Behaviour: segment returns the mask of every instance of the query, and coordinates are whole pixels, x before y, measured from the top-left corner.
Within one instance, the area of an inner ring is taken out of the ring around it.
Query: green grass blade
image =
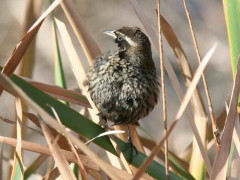
[[[58,39],[56,29],[56,25],[55,20],[56,19],[52,18],[53,22],[52,21],[53,25],[53,36],[54,40],[53,44],[54,42],[55,64],[55,84],[61,87],[66,88],[67,88],[63,66],[61,55],[59,47]]]
[[[12,173],[11,180],[22,180],[23,178],[24,169],[23,166],[22,157],[20,157],[16,152],[15,157],[14,163],[17,163],[13,165],[15,166],[14,167]]]
[[[181,162],[173,152],[169,151],[168,156],[169,156],[170,168],[171,166],[174,170],[174,172],[178,173],[183,179],[194,180],[195,178],[191,175],[187,169],[186,165],[183,164],[183,162]],[[152,149],[156,146],[156,142],[154,142],[154,138],[142,127],[139,126],[138,129],[139,129],[145,133],[150,138],[145,138],[141,137],[141,141],[145,147],[151,150]],[[164,148],[162,148],[161,151],[158,156],[163,162],[164,160]]]
[[[179,174],[180,175],[184,178],[182,179],[190,180],[194,180],[195,178],[187,171],[175,157],[170,154],[169,155],[169,160],[172,164],[174,167],[174,168]]]
[[[165,167],[155,161],[154,160],[148,168],[147,168],[146,172],[153,177],[160,180],[166,179],[165,168]],[[116,137],[115,138],[115,139],[119,147],[127,161],[129,162],[132,154],[131,151],[131,147],[126,143],[120,139]],[[135,166],[136,167],[140,167],[141,165],[147,157],[147,156],[139,151],[138,150],[138,154],[134,153],[136,152],[134,151],[131,164]],[[170,179],[173,180],[179,180],[183,178],[181,178],[172,172],[170,172]]]
[[[38,104],[47,112],[52,116],[54,117],[54,116],[50,107],[54,108],[58,114],[62,123],[69,128],[75,131],[81,135],[89,139],[91,139],[104,132],[106,131],[101,127],[88,119],[76,111],[70,108],[64,104],[57,100],[53,98],[36,88],[17,76],[13,75],[11,79],[12,79],[14,83],[18,86],[33,100]],[[107,136],[103,136],[92,141],[101,147],[116,155],[118,155],[117,154],[112,144]]]
[[[43,155],[39,155],[30,166],[27,166],[29,167],[25,170],[24,175],[24,179],[28,179],[42,164],[48,157],[49,156]]]
[[[11,80],[19,87],[34,101],[39,105],[47,112],[54,117],[52,113],[51,106],[55,109],[60,119],[65,126],[75,131],[81,135],[90,139],[104,132],[103,128],[96,124],[69,107],[57,100],[51,97],[33,86],[25,81],[21,78],[15,75],[12,75]],[[150,175],[157,179],[163,179],[165,176],[165,167],[160,164],[154,161],[149,167],[147,171]],[[93,141],[95,143],[106,150],[116,155],[117,153],[109,139],[107,135],[102,137],[98,138]],[[127,143],[123,141],[118,138],[116,138],[121,150],[126,150],[123,152],[126,159],[128,160],[131,154],[131,150],[129,148],[125,149]],[[146,155],[145,155],[140,152],[139,151],[138,156],[134,157],[132,164],[138,168],[145,159],[146,159]],[[170,175],[172,180],[179,180],[180,178],[175,174],[171,172]]]
[[[235,78],[237,68],[238,60],[240,56],[240,38],[238,38],[240,33],[240,0],[223,0],[224,11],[225,13],[225,18],[227,27],[228,37],[229,46],[232,69],[233,78]],[[239,97],[238,104],[238,111],[240,111],[240,99]]]
[[[18,163],[17,162],[16,169],[16,170],[14,174],[13,180],[22,180],[22,169],[20,164]]]
[[[230,49],[231,63],[232,65],[233,77],[235,77],[236,73],[238,59],[240,54],[240,38],[238,38],[240,33],[240,0],[224,0],[223,2],[224,6],[225,16],[228,34],[229,45]]]

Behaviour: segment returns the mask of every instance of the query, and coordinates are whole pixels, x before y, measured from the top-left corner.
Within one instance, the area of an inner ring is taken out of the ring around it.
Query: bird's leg
[[[106,119],[105,115],[104,117],[102,113],[98,113],[97,115],[99,116],[99,123],[98,124],[104,128],[108,127],[107,117]]]
[[[129,161],[129,164],[131,164],[133,156],[133,151],[135,151],[138,156],[138,151],[136,147],[133,145],[131,135],[129,126],[127,126],[128,130],[128,138],[127,143],[130,147],[130,151],[131,153]],[[125,148],[124,152],[126,150]]]

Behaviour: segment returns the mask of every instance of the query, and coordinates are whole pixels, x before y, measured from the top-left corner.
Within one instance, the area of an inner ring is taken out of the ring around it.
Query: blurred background
[[[190,0],[188,5],[202,58],[208,50],[212,47],[215,42],[218,45],[214,55],[207,67],[205,71],[213,104],[213,109],[216,116],[220,115],[225,110],[225,101],[227,101],[231,92],[232,82],[231,66],[230,64],[227,35],[223,9],[221,1],[214,0],[210,1],[204,0],[199,1],[195,0]],[[83,19],[86,26],[101,49],[103,53],[115,51],[116,47],[112,39],[102,33],[103,31],[116,29],[122,26],[130,25],[134,25],[144,29],[128,0],[73,0],[76,6],[80,15]],[[10,1],[1,1],[0,12],[0,65],[3,66],[21,38],[22,33],[23,21],[25,16],[26,0],[12,0]],[[33,74],[33,79],[45,83],[54,84],[53,59],[53,49],[52,26],[51,18],[47,18],[40,29],[36,39],[36,50]],[[184,49],[194,71],[198,64],[187,20],[182,1],[176,0],[161,0],[161,10],[162,14],[170,24],[174,30]],[[188,147],[193,137],[191,129],[187,121],[187,116],[184,116],[175,129],[169,140],[169,149],[180,155]],[[158,142],[163,135],[163,128],[162,117],[158,114],[162,112],[161,99],[158,104],[149,116],[140,121],[140,125]],[[180,103],[172,86],[167,78],[167,95],[168,117],[169,123],[174,119]],[[0,116],[4,117],[11,120],[15,118],[14,111],[14,98],[5,91],[1,97],[0,110]],[[157,32],[156,0],[139,0],[148,19],[155,31]],[[59,6],[55,11],[57,18],[65,22],[72,36],[73,41],[80,57],[83,62],[87,61],[75,36],[61,8]],[[77,88],[77,84],[66,58],[68,58],[64,52],[64,48],[61,50],[69,90]],[[181,82],[183,83],[175,56],[164,39],[163,46],[165,59],[171,62]],[[12,136],[13,126],[4,122],[0,121],[0,136]],[[35,132],[29,131],[25,139],[31,141],[44,144],[45,140],[39,138]],[[156,66],[159,73],[159,57],[155,47],[152,46],[153,55]],[[199,87],[201,90],[202,96],[205,102],[206,96],[201,82]],[[43,1],[43,9],[49,6],[49,1]],[[26,158],[25,165],[31,164],[31,158]],[[28,153],[27,156],[35,156],[34,153]],[[4,156],[8,156],[5,150]],[[139,134],[144,134],[141,130]]]

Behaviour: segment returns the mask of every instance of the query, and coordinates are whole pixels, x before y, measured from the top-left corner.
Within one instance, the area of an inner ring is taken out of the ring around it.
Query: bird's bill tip
[[[115,31],[106,31],[102,32],[114,38],[116,38],[116,36]]]

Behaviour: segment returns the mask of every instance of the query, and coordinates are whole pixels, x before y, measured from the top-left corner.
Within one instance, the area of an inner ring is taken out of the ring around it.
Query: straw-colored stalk
[[[161,81],[161,87],[162,99],[163,113],[164,131],[164,135],[166,135],[167,131],[167,110],[166,97],[165,80],[165,76],[163,54],[162,35],[161,24],[160,7],[160,0],[157,1],[158,15],[158,30],[159,38],[158,36],[159,42],[159,47],[160,63]],[[169,167],[168,150],[168,140],[166,137],[165,144],[165,163],[166,179],[169,180],[170,178],[169,171]]]

